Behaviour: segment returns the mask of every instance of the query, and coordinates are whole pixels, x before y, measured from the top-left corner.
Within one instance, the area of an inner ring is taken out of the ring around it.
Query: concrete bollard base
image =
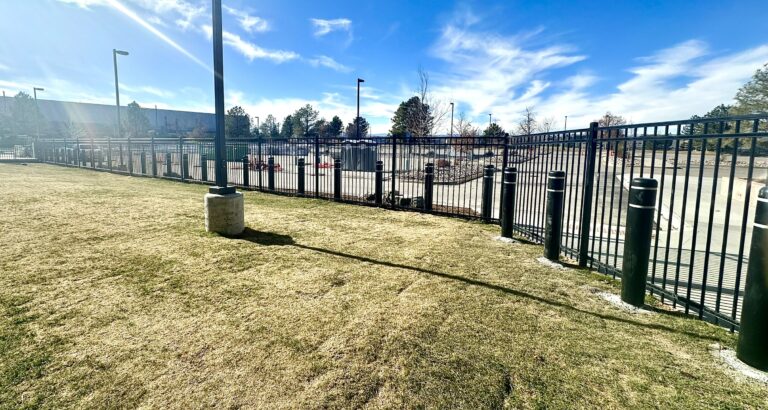
[[[234,192],[236,193],[223,195],[209,193],[205,195],[204,201],[205,207],[205,227],[207,232],[213,232],[228,236],[233,236],[241,234],[244,230],[244,199],[243,194],[239,192]]]

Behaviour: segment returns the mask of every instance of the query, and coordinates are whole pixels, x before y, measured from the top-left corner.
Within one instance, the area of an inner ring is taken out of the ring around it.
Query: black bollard
[[[424,210],[432,210],[433,206],[433,196],[434,174],[434,164],[428,162],[425,167],[424,193]]]
[[[546,210],[546,220],[544,250],[544,256],[551,261],[558,261],[561,247],[562,223],[566,173],[563,171],[550,171],[548,174]]]
[[[207,155],[203,154],[200,155],[201,179],[204,183],[208,181],[208,162]]]
[[[274,157],[268,157],[268,190],[273,191],[275,190],[275,172]]]
[[[130,138],[129,138],[127,142],[127,149],[128,167],[128,171],[131,176],[133,173],[133,163],[132,150]]]
[[[621,300],[636,307],[642,307],[644,303],[652,235],[656,199],[658,184],[656,180],[648,178],[634,178],[631,183],[628,200],[629,204],[627,212],[624,251],[622,266],[622,287]]]
[[[493,165],[486,165],[484,168],[483,184],[482,199],[482,218],[487,222],[491,220],[493,207],[493,189],[494,167]]]
[[[745,289],[743,301],[737,349],[737,357],[745,363],[762,371],[768,371],[768,323],[766,319],[768,315],[768,187],[763,187],[759,191],[751,242]]]
[[[170,152],[167,152],[165,157],[166,169],[166,176],[169,177],[172,175],[172,156]]]
[[[108,168],[110,172],[113,170],[112,152],[111,139],[112,138],[108,139],[108,147],[107,156]]]
[[[341,197],[342,185],[342,178],[341,159],[334,159],[334,200],[341,200],[342,196]]]
[[[188,154],[184,153],[183,155],[182,153],[181,175],[182,181],[183,181],[189,178],[189,159]]]
[[[141,173],[142,175],[146,175],[146,154],[143,150],[140,155],[140,167]]]
[[[247,187],[248,186],[250,185],[249,176],[249,160],[247,155],[242,158],[243,176],[243,185]]]
[[[502,207],[501,226],[501,236],[507,238],[512,238],[514,225],[514,213],[516,188],[517,170],[513,167],[509,167],[504,170],[504,178],[503,182],[504,186]]]
[[[299,195],[305,195],[305,158],[298,158],[297,162],[298,164],[298,173],[297,178],[298,178],[297,182],[298,192]]]
[[[383,201],[383,161],[376,161],[375,168],[375,188],[374,201],[376,205],[382,205]]]
[[[86,150],[83,148],[81,148],[79,152],[80,152],[80,156],[81,164],[82,167],[86,167],[87,165],[87,157]]]

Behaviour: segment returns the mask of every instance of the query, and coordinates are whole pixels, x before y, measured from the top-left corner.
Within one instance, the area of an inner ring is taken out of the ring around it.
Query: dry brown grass
[[[245,239],[228,239],[203,232],[202,205],[205,187],[41,165],[0,165],[0,401],[3,407],[80,408],[84,407],[159,408],[221,407],[304,408],[396,407],[475,408],[768,407],[767,388],[736,380],[706,350],[713,341],[733,347],[734,336],[715,326],[670,314],[632,315],[613,309],[592,294],[593,288],[616,291],[614,283],[584,271],[546,269],[535,262],[541,247],[493,242],[497,227],[444,218],[253,193],[246,193],[246,222],[251,230]]]

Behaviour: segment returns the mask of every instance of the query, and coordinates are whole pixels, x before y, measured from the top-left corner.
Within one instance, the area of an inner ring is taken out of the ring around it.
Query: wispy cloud
[[[10,67],[4,64],[0,63],[0,71],[10,71]]]
[[[307,60],[309,64],[315,67],[322,66],[340,72],[344,73],[348,73],[352,71],[351,68],[338,62],[332,58],[324,55],[320,55],[315,58]]]
[[[309,20],[315,28],[314,36],[320,37],[330,33],[334,31],[343,31],[350,32],[352,21],[346,18],[330,19],[331,20],[325,19],[313,18]]]
[[[106,5],[106,0],[57,0],[62,3],[74,5],[83,9],[90,10],[90,7],[95,6],[99,6]]]
[[[120,88],[124,90],[129,92],[136,93],[147,94],[162,98],[172,98],[176,95],[174,92],[170,91],[151,86],[131,86],[120,82]]]
[[[280,50],[273,50],[265,49],[253,43],[243,39],[236,34],[226,31],[222,33],[224,44],[231,47],[243,55],[250,61],[257,59],[264,59],[272,61],[276,63],[281,63],[300,58],[299,54],[292,51]],[[212,37],[212,27],[209,25],[203,25],[201,29],[207,36],[210,40]]]
[[[269,30],[270,26],[267,20],[257,16],[254,16],[245,11],[240,10],[224,5],[223,7],[226,12],[236,17],[241,27],[248,33],[265,32]]]
[[[175,16],[174,23],[179,27],[184,30],[194,27],[196,20],[207,15],[207,8],[199,3],[190,2],[185,0],[130,0],[141,8],[151,11],[159,16]]]

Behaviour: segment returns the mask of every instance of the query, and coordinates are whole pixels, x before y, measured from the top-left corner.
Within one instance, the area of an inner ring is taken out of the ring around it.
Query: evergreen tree
[[[312,136],[311,132],[318,118],[319,114],[309,103],[303,107],[299,108],[292,116],[293,126],[293,136],[299,138],[299,137]]]
[[[493,123],[487,127],[483,132],[483,137],[499,137],[503,136],[505,131],[504,131],[502,127],[495,123]]]
[[[279,138],[279,132],[277,126],[276,119],[273,115],[269,114],[264,121],[260,124],[259,129],[259,133],[262,138]]]
[[[251,125],[250,117],[241,106],[234,106],[228,110],[225,119],[225,138],[248,138],[252,135],[250,133]]]
[[[414,96],[407,101],[401,102],[392,119],[392,127],[389,133],[393,136],[402,138],[408,133],[415,137],[428,136],[433,126],[434,118],[431,114],[429,105],[423,103],[418,96]]]
[[[280,132],[280,138],[291,138],[293,134],[293,119],[291,115],[287,115],[289,116],[286,116],[282,124],[282,126]]]
[[[768,112],[768,63],[764,67],[756,71],[751,80],[739,89],[735,97],[736,103],[736,111],[740,114],[752,114]]]
[[[358,137],[357,128],[359,123],[359,138],[362,139],[367,137],[369,129],[369,124],[365,118],[359,117],[354,120],[353,123],[348,123],[345,131],[345,135],[347,139],[357,139]]]
[[[344,127],[342,120],[338,116],[334,116],[330,122],[328,126],[328,135],[331,137],[338,137],[342,133],[343,125]]]

